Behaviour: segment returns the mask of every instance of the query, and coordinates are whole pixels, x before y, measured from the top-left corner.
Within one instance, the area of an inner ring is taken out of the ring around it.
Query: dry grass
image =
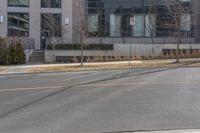
[[[0,72],[4,71],[6,68],[0,68]]]
[[[189,63],[191,64],[188,63],[188,66],[193,67],[200,67],[200,62],[198,61],[194,62]]]
[[[78,66],[57,66],[39,67],[31,68],[30,72],[45,72],[62,71],[67,71],[84,70],[88,70],[105,69],[109,69],[126,68],[139,68],[162,67],[176,67],[184,65],[195,64],[200,66],[200,62],[193,62],[189,61],[185,62],[177,63],[162,61],[164,62],[147,62],[143,63],[133,64],[130,66],[126,63],[127,64],[109,64],[87,65],[82,66],[84,67]]]

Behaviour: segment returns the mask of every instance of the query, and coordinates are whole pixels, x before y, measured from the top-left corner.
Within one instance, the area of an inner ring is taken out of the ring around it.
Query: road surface
[[[108,70],[86,71],[55,73],[32,74],[18,75],[6,75],[0,76],[0,132],[3,133],[92,133],[128,131],[136,131],[145,130],[149,131],[181,129],[200,129],[200,68],[196,67],[186,67],[184,68],[169,69],[165,68],[160,69],[156,68],[152,69],[128,69]]]

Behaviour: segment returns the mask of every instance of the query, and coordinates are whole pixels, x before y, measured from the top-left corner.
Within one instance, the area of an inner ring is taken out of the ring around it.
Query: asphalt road
[[[200,68],[196,67],[191,68],[163,69],[130,69],[87,71],[37,74],[17,75],[6,75],[0,76],[0,133],[94,133],[109,132],[126,131],[149,130],[196,129],[200,128]]]

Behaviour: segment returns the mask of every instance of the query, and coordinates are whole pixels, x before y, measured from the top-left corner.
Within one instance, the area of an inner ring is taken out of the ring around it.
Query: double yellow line
[[[138,85],[161,85],[176,84],[200,84],[200,81],[189,81],[191,82],[185,81],[186,82],[182,81],[184,82],[145,82],[131,83],[125,83],[111,84],[95,84],[81,85],[77,87],[97,87],[112,86],[123,86]]]
[[[39,90],[52,89],[57,89],[65,87],[63,86],[51,86],[47,87],[40,87],[26,88],[20,88],[6,89],[0,89],[0,92],[4,92],[15,91],[24,91],[35,90]]]
[[[77,88],[86,87],[99,87],[114,86],[123,86],[138,85],[163,85],[178,84],[178,85],[185,84],[183,85],[190,84],[200,84],[200,81],[185,81],[180,82],[146,82],[130,83],[125,83],[109,84],[92,84],[82,85],[72,86],[75,87],[79,87]],[[56,89],[61,89],[67,86],[49,86],[47,87],[41,87],[25,88],[21,88],[5,89],[0,89],[0,92],[4,92],[17,91],[24,91],[37,90],[41,90]]]

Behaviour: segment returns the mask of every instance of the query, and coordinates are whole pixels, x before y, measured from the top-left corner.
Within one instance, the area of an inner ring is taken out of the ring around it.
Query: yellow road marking
[[[200,81],[193,81],[189,82],[145,82],[131,83],[125,83],[111,84],[96,84],[84,85],[80,85],[76,87],[98,87],[113,86],[122,86],[137,85],[159,85],[174,84],[200,84]]]
[[[20,88],[6,89],[0,89],[0,92],[4,92],[15,91],[23,91],[34,90],[38,90],[51,89],[57,89],[65,87],[63,86],[51,86],[47,87],[41,87],[27,88]]]
[[[84,87],[99,87],[114,86],[122,86],[137,85],[160,85],[175,84],[200,84],[200,81],[193,81],[187,82],[189,81],[185,82],[184,81],[182,82],[146,82],[130,83],[126,83],[110,84],[93,84],[83,85],[73,86],[75,87],[79,87],[77,88]],[[50,86],[46,87],[41,87],[25,88],[21,88],[5,89],[0,89],[0,92],[18,91],[23,91],[38,90],[53,89],[60,89],[66,87],[64,86]]]

